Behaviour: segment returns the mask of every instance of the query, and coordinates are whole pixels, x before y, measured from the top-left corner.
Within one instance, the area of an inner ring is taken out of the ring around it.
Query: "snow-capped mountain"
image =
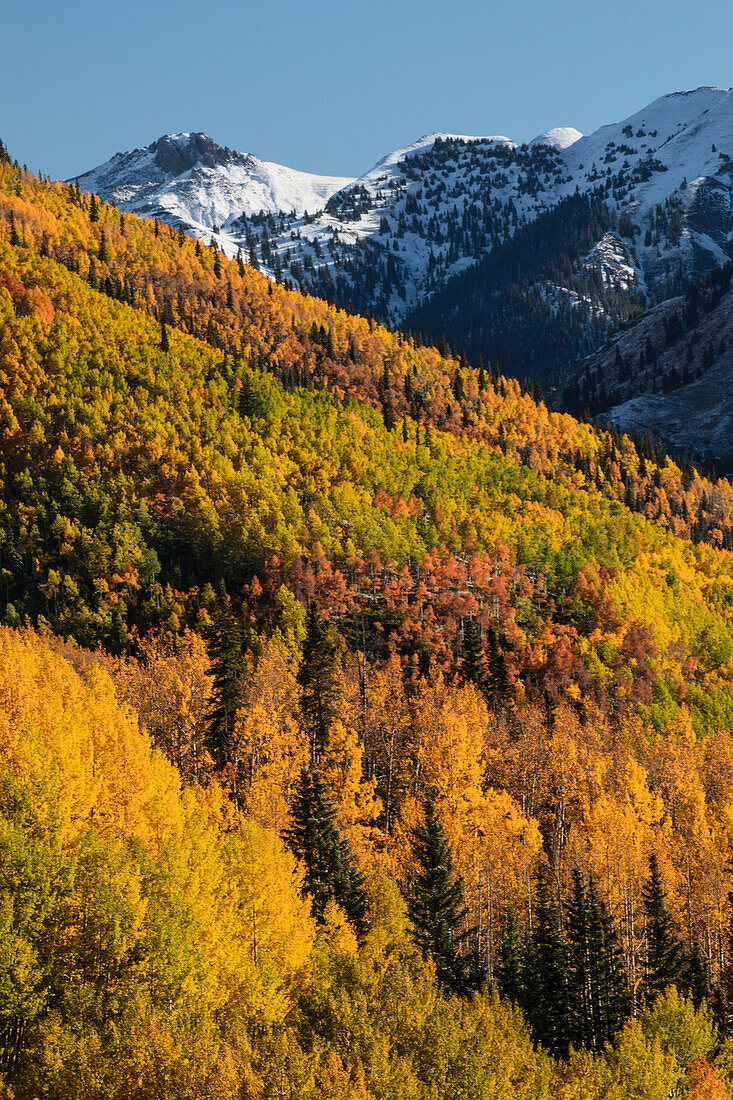
[[[81,187],[129,210],[159,218],[207,240],[213,236],[230,256],[241,250],[245,259],[294,286],[423,333],[444,334],[452,345],[466,348],[470,358],[498,361],[507,372],[539,379],[556,393],[574,377],[575,361],[599,348],[620,325],[683,291],[688,282],[730,260],[733,237],[733,91],[707,87],[663,96],[631,116],[584,136],[570,125],[551,128],[524,145],[502,135],[476,137],[435,132],[387,155],[359,179],[309,175],[220,147],[203,133],[167,135],[145,148],[121,154],[78,179]]]
[[[651,299],[667,294],[667,281],[678,268],[697,273],[724,261],[730,253],[733,201],[733,95],[724,89],[700,88],[693,92],[666,95],[630,117],[585,137],[571,127],[554,128],[522,147],[505,137],[474,138],[436,133],[385,157],[368,173],[335,193],[317,217],[287,218],[283,229],[270,219],[251,215],[231,224],[236,242],[244,240],[266,269],[282,274],[305,289],[370,310],[400,324],[415,308],[520,229],[577,192],[599,196],[612,212],[616,251],[627,250],[633,270],[635,287]]]
[[[555,127],[522,147],[505,136],[476,137],[434,133],[389,154],[359,179],[309,175],[223,148],[202,133],[166,135],[145,148],[115,155],[109,162],[79,177],[79,185],[124,208],[163,219],[205,237],[215,233],[228,253],[240,248],[272,274],[288,278],[304,289],[340,299],[400,322],[412,309],[521,228],[576,191],[600,193],[618,219],[613,231],[631,257],[637,286],[653,297],[674,268],[701,271],[729,257],[733,206],[733,93],[713,87],[664,96],[635,114],[584,137],[574,127]]]
[[[78,177],[80,187],[101,197],[126,211],[154,217],[208,239],[215,227],[222,230],[225,240],[231,219],[262,212],[286,212],[300,216],[320,210],[334,192],[353,182],[352,178],[313,175],[259,159],[251,154],[242,154],[220,146],[204,133],[182,133],[163,136],[145,148],[117,154],[104,164]]]
[[[107,163],[79,177],[80,186],[127,210],[158,217],[204,237],[215,232],[228,253],[242,247],[272,274],[281,273],[302,288],[349,300],[399,322],[411,309],[520,228],[575,192],[599,192],[618,217],[615,233],[630,250],[638,285],[652,293],[677,264],[696,271],[723,262],[730,254],[733,200],[733,92],[715,88],[666,95],[628,118],[584,137],[573,127],[554,127],[522,147],[505,136],[477,137],[435,133],[389,154],[361,178],[314,176],[220,147],[203,133],[165,135],[147,147],[116,155]]]

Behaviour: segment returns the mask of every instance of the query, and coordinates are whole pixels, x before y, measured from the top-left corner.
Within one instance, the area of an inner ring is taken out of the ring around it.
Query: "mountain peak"
[[[221,147],[205,132],[185,132],[163,135],[148,147],[149,151],[154,153],[155,164],[163,171],[175,176],[181,175],[198,164],[211,168],[228,165],[238,156],[227,147]]]

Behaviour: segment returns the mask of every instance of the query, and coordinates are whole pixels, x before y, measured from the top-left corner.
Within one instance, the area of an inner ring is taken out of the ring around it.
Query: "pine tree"
[[[567,962],[559,908],[554,899],[549,870],[544,863],[539,866],[535,884],[534,909],[532,934],[526,939],[523,963],[523,1008],[535,1038],[553,1055],[562,1057],[568,1053],[571,1032],[570,1021]]]
[[[487,632],[488,668],[487,684],[490,692],[499,700],[507,699],[511,693],[511,685],[506,660],[500,647],[495,628],[490,625]]]
[[[729,1036],[733,1035],[733,891],[728,896],[728,907],[729,921],[724,940],[724,954],[725,962],[721,970],[720,981],[713,997],[713,1003],[717,1020],[724,1035]]]
[[[643,901],[646,914],[646,929],[647,953],[644,992],[648,1001],[652,1002],[670,986],[677,983],[680,978],[682,964],[681,949],[672,918],[666,903],[666,893],[663,886],[656,853],[651,853],[649,860],[649,878],[643,889]]]
[[[566,910],[568,981],[570,996],[570,1039],[574,1046],[595,1050],[597,1040],[594,1017],[598,991],[593,980],[599,945],[591,936],[588,894],[581,872],[576,867],[572,874],[571,896]]]
[[[690,997],[697,1010],[711,996],[712,986],[710,969],[707,957],[697,941],[685,954],[680,973],[679,984],[682,991]]]
[[[99,207],[96,196],[93,192],[90,197],[89,218],[89,222],[95,223],[99,221]]]
[[[497,988],[501,995],[506,997],[519,1006],[522,1002],[523,993],[522,978],[522,947],[516,915],[514,910],[510,905],[506,912],[500,950],[500,958],[497,970]]]
[[[314,916],[321,923],[328,902],[332,900],[339,904],[360,934],[364,934],[368,927],[367,912],[368,901],[362,874],[356,869],[348,843],[341,839],[335,823],[334,810],[327,801],[319,772],[303,768],[297,781],[291,806],[292,826],[286,831],[286,839],[291,849],[304,864],[304,889],[311,896]]]
[[[169,353],[170,347],[168,333],[166,323],[162,321],[161,328],[160,348],[165,353]]]
[[[475,620],[471,618],[466,621],[463,632],[462,663],[462,673],[465,680],[474,684],[477,689],[482,692],[486,689],[487,681],[486,659],[482,644],[480,630]]]
[[[476,951],[469,944],[476,931],[466,925],[467,911],[463,903],[464,887],[461,877],[454,880],[452,856],[448,841],[431,799],[427,799],[424,808],[425,821],[412,831],[412,848],[416,869],[408,897],[408,912],[413,925],[415,941],[425,956],[431,956],[435,964],[438,981],[456,993],[465,995],[480,986],[483,976]]]
[[[623,956],[611,915],[599,895],[594,881],[591,876],[588,887],[588,900],[590,951],[592,966],[591,975],[595,990],[594,997],[594,1010],[596,1049],[601,1050],[607,1043],[612,1041],[629,1016],[631,1006],[629,993],[628,978],[623,961]]]
[[[297,677],[301,692],[300,708],[304,727],[309,736],[313,763],[317,762],[327,742],[330,727],[338,712],[339,688],[336,672],[336,645],[326,624],[313,602],[306,616],[306,635],[304,640],[302,658]]]
[[[629,1005],[626,976],[613,923],[591,877],[587,887],[579,870],[574,869],[571,897],[566,910],[566,929],[570,1018],[570,1039],[575,1047],[582,1046],[592,1051],[601,1051],[607,1042],[611,1041],[627,1017]]]
[[[16,247],[20,244],[20,239],[17,230],[14,214],[11,211],[10,218],[10,235],[9,242],[11,246]]]
[[[237,711],[242,703],[245,665],[241,627],[232,609],[230,598],[222,586],[217,608],[206,640],[210,664],[209,674],[212,679],[211,700],[208,722],[208,742],[214,759],[219,767],[223,767],[229,759]]]

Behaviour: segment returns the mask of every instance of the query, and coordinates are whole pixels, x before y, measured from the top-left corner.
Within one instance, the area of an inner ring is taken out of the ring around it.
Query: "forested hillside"
[[[612,435],[549,411],[516,383],[275,283],[206,246],[3,163],[0,169],[0,378],[1,484],[0,789],[0,1059],[9,1097],[330,1097],[334,1098],[728,1096],[731,1076],[733,737],[733,491],[674,463],[644,440]]]

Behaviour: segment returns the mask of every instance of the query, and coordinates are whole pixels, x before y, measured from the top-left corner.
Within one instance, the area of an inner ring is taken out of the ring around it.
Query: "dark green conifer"
[[[656,853],[651,853],[649,860],[649,878],[643,889],[643,900],[646,916],[646,931],[647,951],[644,993],[648,1001],[652,1002],[670,986],[678,983],[681,975],[682,961],[681,949],[674,923],[666,903],[666,893],[662,881]]]
[[[99,221],[99,207],[96,195],[93,192],[90,197],[89,216],[90,222],[95,223]]]
[[[567,960],[562,931],[560,912],[555,899],[549,870],[543,862],[536,875],[532,934],[526,938],[523,965],[523,1007],[534,1036],[554,1056],[563,1057],[567,1054],[571,1037]]]
[[[340,838],[333,809],[326,798],[321,778],[317,771],[302,769],[295,787],[291,808],[291,825],[285,835],[291,849],[304,864],[304,888],[312,899],[313,913],[318,921],[322,921],[327,903],[332,900],[341,906],[360,934],[364,934],[368,928],[367,913],[368,900],[362,874],[356,869],[348,843]]]
[[[587,888],[580,872],[576,867],[572,874],[571,896],[566,909],[566,930],[570,1018],[570,1040],[574,1046],[595,1050],[597,1041],[594,1014],[598,992],[594,980],[598,959],[593,954],[599,950],[599,944],[593,941],[590,926],[590,918]]]
[[[599,895],[593,878],[591,876],[588,887],[588,903],[591,968],[591,975],[594,985],[594,1013],[596,1041],[596,1049],[601,1050],[607,1043],[612,1041],[629,1016],[631,1007],[628,979],[618,938],[610,913]]]
[[[306,634],[303,645],[302,657],[297,677],[301,692],[300,708],[304,728],[309,736],[312,762],[317,763],[326,745],[331,725],[337,715],[340,692],[336,671],[336,644],[326,623],[313,601],[308,611],[306,619]]]
[[[464,624],[461,668],[464,679],[473,684],[481,692],[486,691],[487,679],[486,655],[483,648],[480,629],[475,619],[470,617]]]
[[[697,1009],[711,996],[712,988],[712,983],[708,959],[698,942],[694,942],[689,950],[685,952],[679,980],[679,985],[684,994],[690,998]]]
[[[442,824],[436,814],[433,800],[428,798],[424,807],[424,824],[417,825],[412,834],[412,846],[415,865],[414,877],[408,893],[408,912],[413,925],[415,940],[425,957],[431,956],[435,964],[438,981],[455,993],[465,995],[480,986],[483,976],[476,951],[470,946],[476,931],[467,926],[467,911],[463,902],[464,888],[462,878],[454,879],[452,855]]]
[[[244,683],[245,661],[243,650],[243,639],[241,626],[232,608],[230,599],[222,584],[217,606],[206,639],[207,649],[210,662],[209,675],[212,679],[211,700],[208,721],[208,742],[212,756],[219,767],[223,767],[229,759],[237,712],[242,702]]]
[[[495,628],[491,624],[487,631],[487,654],[488,666],[487,685],[490,693],[498,700],[505,700],[511,695],[511,684],[506,659],[500,645]]]
[[[161,322],[161,327],[160,348],[165,353],[169,353],[170,347],[166,322]]]
[[[628,1014],[627,981],[613,924],[591,877],[587,887],[579,870],[574,869],[571,896],[567,907],[566,931],[570,1017],[570,1040],[575,1047],[582,1046],[592,1051],[601,1051],[621,1027]]]
[[[728,896],[728,925],[724,939],[724,963],[722,967],[719,983],[712,998],[715,1014],[722,1032],[725,1036],[733,1036],[733,891]]]
[[[509,906],[506,912],[500,950],[500,956],[497,972],[497,987],[500,994],[511,1000],[518,1005],[522,1004],[523,996],[522,973],[522,946],[517,919],[513,907]]]

